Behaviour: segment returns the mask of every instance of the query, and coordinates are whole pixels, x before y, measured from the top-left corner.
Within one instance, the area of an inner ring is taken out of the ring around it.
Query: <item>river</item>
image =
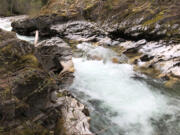
[[[130,65],[125,63],[123,64],[118,64],[112,63],[108,58],[112,56],[110,54],[116,55],[112,50],[101,47],[97,47],[95,48],[91,47],[87,48],[86,44],[81,44],[77,46],[79,46],[82,51],[85,48],[86,54],[88,53],[95,54],[99,53],[103,58],[101,61],[89,59],[88,60],[86,55],[80,58],[73,58],[75,69],[75,79],[70,89],[78,99],[82,102],[87,105],[90,111],[91,117],[91,130],[99,135],[180,135],[180,100],[179,96],[170,93],[162,87],[162,88],[155,87],[146,81],[147,77],[143,75],[139,74],[139,77],[137,77],[137,73],[133,71],[133,67]],[[11,23],[8,18],[3,18],[5,19],[0,19],[0,27],[6,30],[11,31]],[[33,37],[29,37],[17,35],[18,38],[31,42],[35,39]],[[153,84],[160,85],[158,81],[152,79]],[[89,43],[87,44],[90,46],[92,45]]]

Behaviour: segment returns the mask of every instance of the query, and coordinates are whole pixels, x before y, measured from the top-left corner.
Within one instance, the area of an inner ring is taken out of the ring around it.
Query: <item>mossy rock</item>
[[[6,39],[6,41],[10,39],[16,38],[16,37],[15,33],[11,32],[3,31],[1,28],[0,30],[0,42],[5,41]]]
[[[15,129],[15,134],[20,135],[53,135],[49,132],[51,131],[49,131],[39,124],[34,123],[30,123],[32,124],[28,126],[29,125],[25,124],[20,128],[22,129]]]
[[[102,26],[106,26],[110,28],[112,32],[118,29],[119,33],[116,33],[116,36],[135,40],[144,38],[148,40],[158,40],[163,39],[168,41],[171,40],[175,42],[179,42],[180,26],[177,27],[176,30],[173,30],[173,26],[180,23],[180,2],[176,0],[170,0],[172,1],[164,0],[123,0],[125,1],[119,0],[105,0],[107,1],[99,0],[63,0],[59,2],[58,0],[50,0],[47,5],[43,7],[41,11],[41,15],[50,14],[48,15],[57,14],[60,16],[76,16],[76,18],[81,18],[95,22],[97,22]],[[141,29],[134,30],[135,26],[141,26]]]
[[[17,39],[14,33],[7,32],[1,31],[2,35],[3,35],[0,41],[0,126],[5,130],[1,132],[4,135],[9,135],[9,133],[15,131],[16,135],[35,135],[33,134],[42,135],[50,135],[50,130],[43,127],[43,125],[31,122],[29,123],[34,126],[32,131],[32,126],[24,127],[23,123],[32,119],[42,113],[42,110],[46,111],[51,101],[51,93],[57,89],[57,85],[53,78],[41,67],[34,53],[35,49],[34,46],[27,42]],[[21,130],[16,129],[17,126],[23,126],[23,129]]]

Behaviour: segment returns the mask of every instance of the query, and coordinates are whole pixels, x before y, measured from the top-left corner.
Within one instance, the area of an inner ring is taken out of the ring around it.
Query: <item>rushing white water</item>
[[[113,128],[114,124],[118,125],[119,131],[114,130],[106,135],[168,135],[180,135],[180,104],[179,100],[168,96],[161,93],[160,90],[151,87],[144,82],[138,81],[133,79],[134,73],[132,66],[125,64],[115,64],[110,61],[115,57],[121,60],[125,58],[119,57],[111,50],[101,47],[93,46],[89,43],[83,43],[78,45],[78,48],[85,52],[86,58],[73,58],[75,69],[75,77],[73,85],[70,87],[73,89],[78,90],[79,93],[82,92],[89,96],[85,99],[87,102],[91,99],[101,101],[100,109],[104,108],[108,108],[113,115],[107,113],[103,110],[99,112],[100,115],[104,115],[113,123],[109,123],[108,128]],[[12,31],[11,23],[11,19],[7,18],[0,18],[0,28],[8,31]],[[34,42],[34,37],[30,37],[22,36],[17,34],[17,38],[30,42]],[[93,60],[86,60],[87,57],[95,58],[99,57],[103,59],[101,61]],[[95,119],[97,118],[98,124],[105,124],[104,120],[100,123],[98,117],[98,115]],[[96,107],[94,111],[99,111]],[[106,134],[103,131],[102,135]],[[92,119],[94,118],[92,115]],[[159,128],[157,131],[157,127]]]
[[[178,107],[171,105],[170,98],[162,94],[157,90],[150,87],[145,83],[135,80],[131,77],[135,74],[131,65],[125,64],[114,64],[110,62],[105,63],[102,61],[91,60],[87,60],[83,58],[74,58],[73,60],[75,67],[75,79],[72,88],[83,92],[90,96],[91,98],[99,100],[103,102],[102,106],[108,107],[112,112],[116,112],[118,114],[110,118],[114,123],[118,124],[121,129],[126,133],[124,134],[133,135],[156,135],[155,131],[152,124],[152,119],[158,121],[165,115],[170,115],[175,116],[175,109],[177,112]],[[90,49],[89,52],[93,52]],[[112,133],[115,135],[117,133]]]
[[[7,17],[3,18],[0,18],[0,28],[6,31],[12,31],[12,29],[11,24],[14,19],[12,18],[14,17]],[[18,38],[25,41],[32,43],[34,43],[34,41],[35,37],[31,36],[27,36],[29,37],[21,35],[17,34],[16,33],[17,38]],[[23,15],[22,17],[24,17]],[[18,16],[17,18],[19,18]]]
[[[6,18],[0,18],[0,28],[7,31],[11,31],[12,30],[11,23],[10,19]]]
[[[18,38],[25,41],[32,43],[34,43],[35,37],[33,36],[27,36],[29,37],[21,35],[17,34],[16,33],[17,38]]]

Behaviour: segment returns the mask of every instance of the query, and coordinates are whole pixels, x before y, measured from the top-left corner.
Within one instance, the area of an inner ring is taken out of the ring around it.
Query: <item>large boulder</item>
[[[59,63],[62,61],[68,61],[72,59],[72,52],[70,46],[60,38],[56,37],[40,42],[37,46],[36,53],[35,53],[41,64],[42,64],[43,68],[49,72],[52,71],[56,74],[59,74],[63,69],[62,65]]]
[[[46,71],[52,73],[56,75],[58,75],[59,78],[61,78],[59,83],[61,84],[61,88],[68,86],[72,83],[73,79],[73,73],[74,69],[72,59],[72,51],[69,45],[60,38],[56,37],[40,42],[37,46],[35,54],[42,66]]]
[[[59,16],[55,14],[51,15],[44,15],[33,18],[19,20],[15,21],[11,24],[13,28],[13,31],[15,31],[20,34],[22,35],[26,35],[30,36],[35,35],[35,30],[39,30],[40,32],[40,36],[43,37],[51,37],[55,35],[56,34],[51,32],[53,31],[50,31],[50,26],[57,23],[63,23],[74,18],[72,15],[72,17],[66,16]]]
[[[59,134],[64,131],[66,127],[65,123],[59,123],[59,119],[65,119],[64,108],[70,108],[72,103],[72,99],[66,104],[66,99],[71,97],[75,101],[79,104],[79,102],[69,94],[67,95],[63,94],[62,90],[63,90],[72,83],[73,78],[73,74],[72,53],[70,48],[63,40],[59,38],[55,38],[41,42],[37,48],[27,42],[17,39],[14,33],[4,31],[0,30],[0,51],[0,134],[7,135],[11,134],[13,132],[14,135],[23,135],[28,134],[46,135]],[[78,111],[78,115],[85,116],[83,110],[79,111],[79,106],[76,106],[74,109]],[[87,125],[87,132],[91,133],[89,130],[89,122],[86,120],[85,125]],[[73,131],[67,135],[72,135],[77,132]],[[79,129],[83,129],[83,125],[81,125]],[[53,67],[51,70],[51,66]],[[57,59],[54,61],[52,60]]]
[[[37,59],[33,54],[35,50],[34,46],[28,43],[29,42],[22,41],[16,38],[15,34],[9,32],[5,32],[0,30],[2,36],[0,42],[0,88],[1,88],[0,95],[0,116],[1,126],[3,126],[5,130],[20,126],[25,120],[29,120],[34,117],[42,113],[42,111],[47,109],[50,105],[51,101],[51,96],[53,91],[57,90],[57,86],[46,71],[40,67],[40,64]]]

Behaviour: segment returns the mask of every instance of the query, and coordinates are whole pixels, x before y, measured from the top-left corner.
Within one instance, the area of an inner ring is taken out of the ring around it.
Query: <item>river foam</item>
[[[22,16],[17,16],[17,18],[15,17],[8,17],[0,18],[0,29],[2,29],[6,31],[12,31],[12,29],[11,25],[12,21],[17,19],[20,18],[18,19],[26,17],[24,16],[20,17]],[[31,36],[25,36],[17,34],[16,33],[17,38],[18,38],[25,41],[32,43],[34,43],[34,41],[35,37]]]
[[[113,123],[117,124],[123,134],[124,135],[128,134],[129,135],[157,135],[157,125],[152,123],[157,123],[162,120],[164,120],[167,115],[172,117],[165,121],[165,125],[168,126],[168,121],[172,121],[173,117],[176,117],[176,111],[179,111],[177,105],[171,105],[171,98],[161,93],[161,91],[151,87],[144,82],[135,80],[133,79],[134,73],[132,66],[128,64],[115,64],[109,61],[109,62],[104,63],[102,59],[102,61],[92,60],[88,60],[84,58],[74,58],[73,60],[75,67],[75,79],[72,88],[82,92],[90,97],[83,100],[95,99],[102,102],[99,108],[107,108],[116,115],[111,116],[106,114],[102,111],[100,112],[108,117]],[[119,133],[114,132],[113,135],[118,135]],[[176,135],[175,133],[171,135]]]
[[[0,18],[0,28],[7,31],[11,31],[12,30],[11,23],[10,19],[6,18]]]
[[[78,48],[86,52],[85,55],[95,55],[99,57],[103,57],[101,61],[93,60],[88,60],[84,58],[73,58],[75,69],[75,77],[73,85],[71,86],[72,90],[76,90],[77,95],[81,96],[80,98],[84,100],[88,105],[91,103],[95,105],[90,106],[93,112],[91,113],[92,121],[93,128],[96,133],[97,126],[105,125],[105,131],[100,133],[103,135],[180,135],[180,104],[179,100],[165,95],[159,90],[150,86],[144,82],[135,80],[133,79],[134,73],[132,66],[127,64],[115,64],[110,61],[112,56],[113,57],[117,55],[110,50],[100,47],[91,46],[90,43],[79,44]],[[12,30],[11,24],[11,20],[7,18],[0,18],[0,28],[8,31]],[[17,37],[23,40],[33,42],[33,37],[29,37],[23,36],[17,34]],[[82,93],[86,94],[85,98],[80,94]],[[118,130],[115,129],[114,126],[118,126]],[[106,122],[106,117],[109,121],[111,122]],[[107,131],[112,130],[109,132]]]

